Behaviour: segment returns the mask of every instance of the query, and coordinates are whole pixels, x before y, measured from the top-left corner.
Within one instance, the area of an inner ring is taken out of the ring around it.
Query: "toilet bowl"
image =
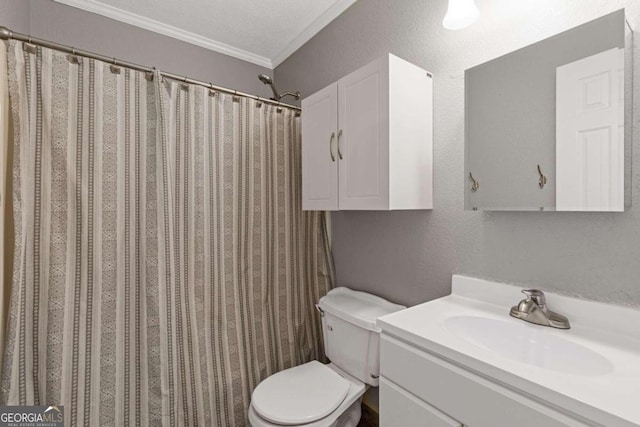
[[[368,387],[378,387],[379,365],[379,330],[376,323],[378,317],[407,308],[369,294],[341,287],[331,290],[316,306],[322,318],[323,335],[325,352],[331,363],[327,365],[314,361],[278,372],[265,379],[254,389],[248,415],[252,427],[300,426],[309,427],[356,427],[360,419],[362,397]]]
[[[362,397],[368,386],[347,374],[332,364],[325,365],[315,360],[302,365],[282,371],[271,376],[261,383],[254,391],[249,411],[249,421],[253,427],[303,426],[308,427],[356,427],[360,418]]]

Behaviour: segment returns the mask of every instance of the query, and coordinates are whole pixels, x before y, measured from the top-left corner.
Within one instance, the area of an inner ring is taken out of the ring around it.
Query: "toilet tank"
[[[379,368],[379,338],[380,330],[376,325],[377,318],[407,308],[403,306],[394,304],[379,297],[367,293],[355,291],[342,287],[331,290],[326,296],[321,298],[317,306],[322,316],[322,321],[325,352],[330,361],[345,372],[362,381],[373,386],[378,386]]]

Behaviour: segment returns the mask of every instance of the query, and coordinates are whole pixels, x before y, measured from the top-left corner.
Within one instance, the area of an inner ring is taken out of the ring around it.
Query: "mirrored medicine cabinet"
[[[465,71],[465,209],[497,211],[622,211],[631,203],[632,87],[632,32],[625,18],[624,10],[620,10]]]

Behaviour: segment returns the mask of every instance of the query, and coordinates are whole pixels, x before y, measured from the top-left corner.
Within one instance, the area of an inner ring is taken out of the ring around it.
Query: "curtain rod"
[[[118,66],[124,67],[143,72],[153,72],[156,68],[144,66],[126,61],[119,60],[114,57],[109,57],[99,54],[41,39],[36,38],[23,34],[14,32],[6,27],[0,25],[0,39],[7,40],[12,39],[33,44],[71,54],[98,60]],[[167,72],[159,71],[160,75],[168,78],[186,83],[203,86],[212,90],[257,100],[269,104],[292,109],[297,111],[301,111],[300,107],[295,106],[277,101],[219,86],[206,82],[190,78]]]

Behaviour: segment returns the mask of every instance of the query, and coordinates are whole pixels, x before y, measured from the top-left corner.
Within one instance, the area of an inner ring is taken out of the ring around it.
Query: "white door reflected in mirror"
[[[556,73],[556,211],[606,211],[619,212],[624,211],[624,49],[611,49],[598,54],[558,67]]]

